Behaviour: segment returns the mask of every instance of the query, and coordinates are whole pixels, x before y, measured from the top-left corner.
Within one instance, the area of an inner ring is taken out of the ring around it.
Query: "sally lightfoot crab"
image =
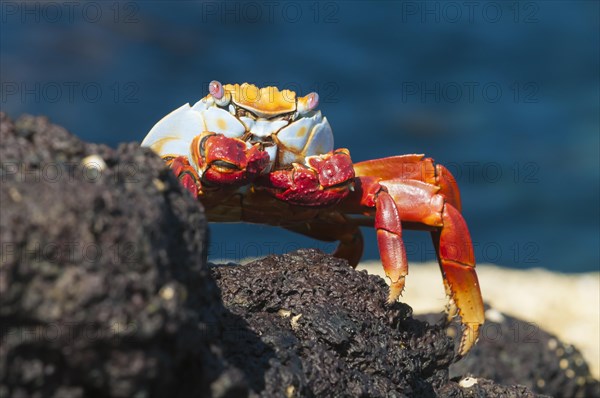
[[[351,266],[357,266],[363,251],[363,239],[359,226],[375,227],[383,267],[391,282],[388,301],[393,303],[402,293],[408,271],[406,252],[401,231],[406,228],[430,231],[437,254],[448,300],[448,319],[459,314],[464,327],[458,354],[464,356],[475,343],[484,320],[483,304],[476,272],[471,238],[461,212],[460,194],[454,179],[446,168],[421,155],[412,154],[365,161],[353,164],[348,149],[334,149],[332,131],[326,118],[317,110],[318,96],[315,92],[299,98],[293,91],[269,87],[259,88],[250,84],[223,85],[215,80],[209,84],[209,94],[192,106],[186,104],[167,115],[154,126],[141,144],[150,147],[166,161],[186,188],[203,203],[209,221],[262,223],[277,226],[321,240],[340,241],[334,255],[348,260]]]

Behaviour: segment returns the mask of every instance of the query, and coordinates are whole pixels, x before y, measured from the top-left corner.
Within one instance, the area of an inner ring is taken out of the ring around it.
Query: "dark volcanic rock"
[[[225,356],[247,375],[252,390],[264,396],[349,396],[382,397],[403,396],[426,397],[432,396],[455,397],[512,397],[537,396],[524,387],[504,387],[480,378],[473,386],[463,387],[448,378],[448,368],[453,360],[454,345],[442,327],[428,325],[411,318],[411,308],[401,303],[386,306],[387,286],[381,278],[352,270],[345,261],[335,259],[318,251],[306,249],[282,256],[272,256],[241,266],[215,266],[212,270],[220,288],[225,305],[233,313],[246,321],[238,326],[235,320],[230,320],[225,327],[235,332],[225,336]],[[244,330],[250,329],[273,349],[268,353],[248,343],[243,334],[235,333],[238,327]],[[265,374],[264,380],[252,377],[259,368]]]
[[[600,397],[600,383],[591,376],[589,368],[582,355],[575,347],[563,343],[554,336],[540,329],[538,325],[508,316],[489,308],[486,312],[487,318],[478,343],[467,357],[451,366],[450,371],[451,377],[470,374],[493,380],[497,383],[506,385],[521,384],[536,392],[557,397],[588,398]]]
[[[187,194],[155,155],[135,144],[124,144],[114,151],[105,146],[84,143],[58,126],[50,125],[45,118],[24,117],[13,123],[1,114],[0,148],[2,188],[0,192],[1,210],[0,225],[2,250],[0,274],[0,312],[2,344],[0,350],[0,396],[36,397],[155,396],[207,396],[211,388],[225,392],[244,387],[238,371],[223,362],[217,339],[223,309],[216,286],[205,266],[205,220],[201,206]]]

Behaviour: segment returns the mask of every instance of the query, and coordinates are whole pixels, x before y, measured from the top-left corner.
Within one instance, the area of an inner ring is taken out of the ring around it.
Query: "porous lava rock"
[[[251,390],[261,396],[294,396],[323,397],[327,396],[372,397],[530,397],[537,396],[524,386],[500,386],[489,380],[473,378],[469,381],[450,380],[448,370],[454,359],[454,342],[446,334],[445,327],[428,324],[414,319],[410,307],[402,303],[386,304],[388,287],[381,278],[353,270],[346,262],[312,249],[305,249],[281,256],[270,256],[245,265],[213,265],[212,272],[221,290],[224,304],[244,324],[238,325],[235,319],[226,321],[226,357],[247,375]],[[242,330],[251,330],[268,344],[269,350],[249,344]],[[265,378],[253,377],[258,370]]]
[[[205,265],[205,219],[201,206],[184,191],[159,158],[134,143],[122,145],[116,150],[100,145],[88,144],[41,117],[23,116],[14,123],[3,113],[0,117],[0,150],[2,187],[0,191],[0,237],[2,253],[0,268],[0,314],[2,343],[0,347],[0,396],[27,397],[90,397],[207,396],[214,390],[223,393],[246,390],[240,373],[224,363],[218,338],[223,307],[215,284]]]
[[[486,311],[486,322],[482,330],[481,336],[477,344],[466,358],[450,366],[450,377],[461,377],[465,375],[475,375],[493,380],[498,384],[512,385],[517,384],[525,386],[538,393],[558,397],[587,398],[600,398],[600,383],[591,375],[589,367],[579,350],[573,346],[562,342],[555,336],[543,330],[537,324],[515,318],[488,307]]]

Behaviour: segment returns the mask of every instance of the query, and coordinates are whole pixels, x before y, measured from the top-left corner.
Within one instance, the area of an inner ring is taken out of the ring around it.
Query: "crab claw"
[[[238,186],[248,184],[269,167],[269,154],[255,146],[248,147],[244,141],[212,133],[205,133],[195,138],[192,144],[193,151],[192,155],[194,160],[198,165],[201,172],[201,181],[207,185],[217,185]]]
[[[167,161],[167,166],[169,166],[182,185],[191,193],[194,198],[198,198],[201,187],[198,174],[197,174],[195,169],[190,165],[188,159],[182,155],[178,157],[174,158]]]
[[[324,155],[311,156],[306,159],[307,164],[318,173],[319,184],[325,189],[332,189],[352,182],[354,175],[354,171],[352,162],[349,153],[348,149],[339,149]]]
[[[277,170],[266,176],[267,181],[262,182],[263,186],[268,187],[275,197],[288,203],[306,206],[325,206],[337,203],[348,195],[351,189],[354,178],[354,169],[347,149],[340,149],[323,155],[313,156],[306,158],[307,165],[302,165],[294,162],[292,170]]]
[[[239,139],[245,132],[245,126],[226,110],[214,106],[213,101],[226,101],[229,94],[219,82],[213,81],[209,88],[211,95],[199,101],[192,108],[188,103],[173,111],[156,123],[140,145],[150,148],[165,160],[172,160],[180,157],[185,159],[186,165],[194,169],[199,181],[210,184],[243,184],[264,171],[269,160],[269,155],[249,146]],[[221,99],[213,99],[212,95]],[[202,175],[208,170],[207,176]]]

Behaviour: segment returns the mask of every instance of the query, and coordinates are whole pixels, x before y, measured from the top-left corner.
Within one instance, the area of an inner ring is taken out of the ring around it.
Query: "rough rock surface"
[[[591,376],[589,368],[582,355],[574,346],[565,344],[552,335],[541,329],[538,325],[515,318],[488,308],[486,312],[486,322],[477,345],[467,357],[451,366],[450,371],[451,378],[470,374],[493,380],[498,383],[508,385],[521,384],[538,393],[561,397],[584,398],[600,398],[600,383]]]
[[[352,270],[345,261],[335,259],[316,250],[307,249],[281,256],[272,256],[244,265],[224,265],[213,267],[212,271],[222,292],[224,304],[233,313],[246,321],[240,326],[234,320],[226,322],[226,331],[231,327],[233,338],[227,339],[226,356],[247,375],[252,390],[264,396],[293,396],[446,397],[532,397],[536,395],[523,386],[499,386],[488,380],[478,379],[477,383],[463,387],[448,378],[448,367],[453,362],[454,345],[444,329],[412,319],[410,307],[402,303],[386,306],[387,286],[381,278]],[[267,349],[249,344],[242,334],[235,333],[239,327],[248,328],[260,336],[268,345]],[[264,380],[252,376],[259,370],[264,373]]]
[[[133,144],[124,144],[114,151],[105,146],[84,143],[60,127],[49,124],[45,118],[22,117],[14,124],[2,114],[0,122],[0,148],[2,188],[0,192],[1,213],[0,316],[2,339],[0,351],[0,396],[27,397],[136,397],[176,395],[207,396],[211,388],[225,391],[227,386],[245,388],[235,368],[225,365],[217,339],[223,308],[216,285],[205,267],[205,220],[201,207],[183,190],[157,157]],[[81,161],[92,154],[100,156],[87,159],[87,168]]]
[[[23,117],[14,123],[0,113],[0,240],[2,252],[0,258],[0,397],[119,397],[351,396],[532,397],[536,395],[524,386],[503,386],[487,379],[448,379],[454,346],[441,326],[431,326],[412,318],[410,308],[404,304],[384,305],[388,289],[382,279],[352,270],[346,263],[313,250],[303,250],[283,256],[272,256],[244,266],[219,266],[208,269],[205,258],[205,221],[201,206],[186,193],[156,156],[132,143],[113,150],[103,145],[87,144],[43,118]]]

